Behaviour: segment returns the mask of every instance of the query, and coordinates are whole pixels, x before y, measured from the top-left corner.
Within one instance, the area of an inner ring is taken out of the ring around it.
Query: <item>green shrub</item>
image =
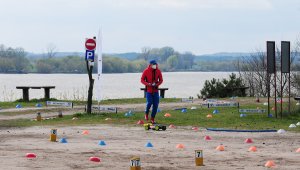
[[[214,97],[221,98],[235,96],[239,96],[241,97],[246,96],[246,92],[247,86],[246,88],[243,82],[242,78],[237,78],[236,74],[232,73],[233,74],[229,75],[229,79],[224,79],[221,81],[214,78],[211,80],[206,80],[203,88],[200,92],[201,95],[198,94],[198,98],[205,97],[209,98]]]

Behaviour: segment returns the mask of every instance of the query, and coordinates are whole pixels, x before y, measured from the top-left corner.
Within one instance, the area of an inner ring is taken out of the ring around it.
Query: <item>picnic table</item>
[[[29,89],[39,89],[43,88],[44,90],[44,97],[45,99],[49,99],[50,97],[50,89],[54,89],[56,87],[54,86],[17,86],[16,89],[22,89],[23,96],[23,100],[25,101],[29,101]]]
[[[160,95],[163,99],[165,95],[165,91],[169,89],[167,88],[158,88],[159,92],[160,92],[159,97]],[[144,91],[144,98],[146,98],[146,88],[141,88],[139,89]]]

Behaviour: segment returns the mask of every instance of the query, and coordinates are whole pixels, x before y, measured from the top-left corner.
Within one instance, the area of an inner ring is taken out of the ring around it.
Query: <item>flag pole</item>
[[[102,75],[102,29],[100,26],[98,33],[98,43],[97,41],[98,47],[97,45],[98,49],[98,63],[97,61],[98,66],[97,81],[98,81],[97,86],[97,99],[99,111],[99,113],[101,109],[100,108],[100,103],[102,98],[101,87],[102,81],[101,83]]]

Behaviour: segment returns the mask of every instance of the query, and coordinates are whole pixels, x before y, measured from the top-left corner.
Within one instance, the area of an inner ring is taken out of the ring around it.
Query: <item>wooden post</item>
[[[27,102],[29,101],[29,88],[27,87],[25,87],[22,89],[23,93],[23,100]]]
[[[49,99],[50,97],[50,88],[44,87],[45,96],[44,97],[45,99]]]
[[[93,65],[90,66],[89,62],[90,61],[86,60],[86,64],[89,78],[89,85],[88,94],[87,109],[87,113],[90,114],[91,114],[92,110],[91,107],[92,109],[92,100],[93,92],[94,78],[93,80],[92,75]]]

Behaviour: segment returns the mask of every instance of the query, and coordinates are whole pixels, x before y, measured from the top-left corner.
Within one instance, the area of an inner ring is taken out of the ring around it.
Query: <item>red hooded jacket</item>
[[[163,80],[162,74],[160,70],[158,68],[158,64],[156,69],[152,69],[151,65],[149,65],[143,72],[141,79],[141,83],[145,85],[146,87],[147,92],[151,93],[158,92],[158,86],[162,84]],[[155,86],[152,86],[153,83],[155,83]]]

